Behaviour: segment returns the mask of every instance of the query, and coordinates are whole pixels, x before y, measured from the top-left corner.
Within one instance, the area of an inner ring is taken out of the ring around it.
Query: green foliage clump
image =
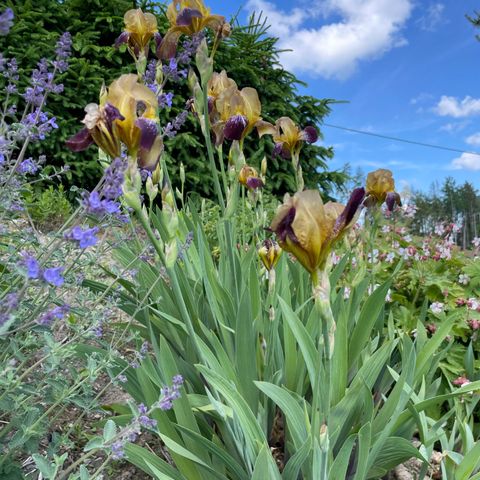
[[[36,192],[28,195],[27,199],[28,212],[36,226],[43,231],[51,231],[59,228],[67,220],[70,215],[73,207],[67,198],[63,185],[56,188],[52,185],[40,192]]]

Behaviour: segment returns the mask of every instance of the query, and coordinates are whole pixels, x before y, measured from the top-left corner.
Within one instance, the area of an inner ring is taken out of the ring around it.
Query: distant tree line
[[[413,193],[411,200],[418,208],[412,225],[414,232],[420,235],[428,234],[432,232],[436,224],[441,222],[454,223],[461,228],[455,235],[456,244],[464,248],[470,248],[473,238],[480,236],[480,197],[479,192],[472,183],[467,181],[462,184],[457,184],[453,178],[448,177],[441,186],[433,184],[428,193],[420,192]]]

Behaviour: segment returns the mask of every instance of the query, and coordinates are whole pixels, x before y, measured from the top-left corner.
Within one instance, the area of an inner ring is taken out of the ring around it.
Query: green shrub
[[[70,215],[73,207],[67,198],[63,185],[59,185],[59,187],[50,186],[45,190],[31,194],[27,199],[28,211],[35,225],[42,231],[51,231],[57,229],[67,220]]]

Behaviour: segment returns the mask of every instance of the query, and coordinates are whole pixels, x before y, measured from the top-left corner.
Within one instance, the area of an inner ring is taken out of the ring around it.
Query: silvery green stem
[[[317,377],[313,388],[312,411],[312,427],[313,433],[312,438],[318,440],[322,450],[322,454],[324,458],[325,475],[322,476],[322,480],[326,480],[329,443],[328,431],[330,412],[331,382],[331,359],[333,354],[336,326],[330,303],[330,282],[328,272],[324,269],[312,273],[312,277],[313,295],[316,309],[319,314],[321,325],[321,331],[318,336],[318,362]],[[323,395],[321,395],[320,387],[322,370],[321,365],[326,376],[325,380],[322,384]]]

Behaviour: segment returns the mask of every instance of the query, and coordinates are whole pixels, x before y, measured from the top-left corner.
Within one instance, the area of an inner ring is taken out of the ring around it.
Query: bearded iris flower
[[[216,114],[216,118],[212,128],[216,136],[216,144],[219,145],[223,142],[224,138],[231,140],[243,140],[253,129],[261,119],[261,104],[256,90],[250,87],[246,87],[241,90],[237,89],[236,85],[232,85],[221,92],[215,103]]]
[[[81,151],[94,143],[113,158],[120,156],[120,144],[124,144],[130,156],[136,158],[140,168],[152,171],[156,168],[163,149],[163,140],[159,134],[157,113],[158,103],[155,94],[147,87],[139,83],[137,75],[133,74],[125,74],[113,82],[102,96],[101,105],[90,104],[86,108],[87,113],[83,121],[86,126],[82,131],[67,141],[67,146],[74,151]]]
[[[215,106],[215,102],[224,91],[230,88],[237,89],[237,85],[235,81],[229,78],[225,70],[222,70],[220,73],[214,72],[208,83],[207,87],[207,91],[209,106],[209,113],[216,113]]]
[[[92,103],[85,107],[86,114],[82,122],[86,126],[82,130],[72,137],[66,143],[68,148],[75,152],[83,151],[94,143],[112,158],[120,156],[121,150],[121,146],[116,121],[125,119],[116,107],[108,103],[102,106]]]
[[[225,23],[225,17],[218,15],[212,15],[209,8],[205,7],[203,0],[174,0],[169,6],[166,14],[170,24],[170,27],[157,50],[157,56],[162,59],[167,59],[171,58],[175,55],[178,41],[182,34],[192,36],[203,31],[206,27],[216,30],[220,29]]]
[[[352,225],[360,208],[365,196],[365,189],[357,188],[353,192],[346,206],[332,202],[323,204],[319,192],[315,190],[307,190],[296,193],[292,198],[287,194],[284,200],[284,204],[279,207],[270,228],[276,233],[278,242],[282,249],[294,255],[303,266],[312,274],[325,269],[327,259],[334,244],[340,240]]]
[[[368,174],[366,184],[366,197],[365,204],[369,207],[377,204],[381,204],[385,202],[389,211],[393,211],[395,205],[401,206],[401,200],[399,194],[395,190],[395,184],[392,172],[387,169],[379,169]]]
[[[115,46],[117,47],[124,43],[128,44],[129,51],[136,60],[141,56],[148,57],[149,43],[154,37],[158,46],[161,40],[158,28],[156,16],[150,13],[145,13],[140,9],[132,9],[125,12],[124,19],[125,29],[115,42]]]
[[[238,176],[239,183],[243,185],[252,190],[259,189],[257,188],[261,188],[265,185],[262,180],[258,175],[256,169],[248,165],[243,165],[239,173],[239,178]]]
[[[275,144],[274,155],[280,155],[286,158],[295,157],[300,151],[304,142],[311,143],[315,143],[318,139],[318,132],[313,126],[307,126],[303,131],[288,117],[281,117],[276,122],[274,126],[268,122],[262,121],[258,123],[257,128],[260,137],[267,134],[272,135]]]

